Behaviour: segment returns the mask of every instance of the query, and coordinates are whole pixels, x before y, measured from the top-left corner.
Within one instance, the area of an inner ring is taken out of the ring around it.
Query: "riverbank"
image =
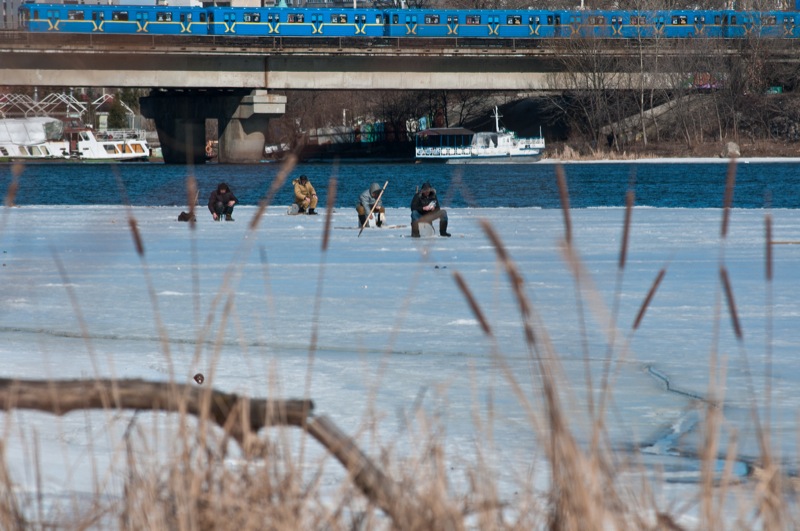
[[[598,148],[587,145],[580,145],[567,142],[548,142],[543,159],[566,161],[616,161],[625,162],[645,160],[683,160],[687,159],[728,160],[728,141],[699,143],[688,147],[685,143],[667,142],[650,142],[647,146],[639,145],[621,152],[608,148]],[[734,143],[738,147],[739,159],[783,159],[800,158],[800,143],[790,143],[775,141],[759,140],[754,142]]]

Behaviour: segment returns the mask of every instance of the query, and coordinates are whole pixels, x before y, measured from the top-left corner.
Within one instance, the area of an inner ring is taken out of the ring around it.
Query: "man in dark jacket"
[[[411,237],[420,237],[419,228],[419,222],[431,224],[436,219],[440,220],[439,230],[440,236],[447,237],[452,236],[447,232],[448,220],[446,211],[440,208],[435,189],[433,189],[429,183],[424,183],[419,191],[413,198],[411,204]]]
[[[212,215],[215,221],[220,221],[224,215],[226,221],[234,221],[232,214],[234,206],[238,201],[226,183],[220,183],[214,191],[210,195],[208,203],[208,208]]]

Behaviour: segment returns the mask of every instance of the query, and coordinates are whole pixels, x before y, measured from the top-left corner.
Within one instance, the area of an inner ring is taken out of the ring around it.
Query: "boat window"
[[[480,25],[481,21],[481,16],[479,15],[467,15],[465,20],[467,25]]]
[[[172,13],[170,12],[157,12],[156,17],[156,21],[159,22],[171,22],[172,20]]]
[[[42,156],[42,153],[39,147],[40,146],[31,146],[30,149],[30,154],[33,156]]]
[[[426,14],[425,17],[425,24],[439,24],[439,22],[440,18],[438,14]]]
[[[89,135],[85,132],[80,132],[79,135],[81,141],[88,141],[91,139]]]
[[[0,155],[7,156],[9,156],[9,151],[4,147],[0,146]]]
[[[118,151],[115,149],[115,145],[111,144],[104,144],[103,146],[106,152],[110,154],[114,154]]]
[[[134,144],[132,147],[133,151],[137,153],[144,153],[144,151],[143,147],[139,144]]]
[[[68,11],[68,20],[84,20],[84,16],[85,16],[83,11],[75,11],[72,10]]]
[[[128,21],[129,19],[129,15],[127,11],[113,11],[112,14],[112,21]]]
[[[133,152],[130,145],[129,144],[125,144],[125,153],[127,153],[132,154]]]

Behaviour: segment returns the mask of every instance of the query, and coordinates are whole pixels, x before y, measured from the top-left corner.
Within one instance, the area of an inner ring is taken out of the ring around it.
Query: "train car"
[[[579,11],[571,10],[501,10],[326,8],[205,7],[117,5],[43,4],[27,3],[19,8],[21,27],[32,32],[96,33],[184,35],[274,36],[311,38],[340,37],[355,38],[364,37],[492,39],[547,39],[570,38],[635,39],[742,38],[800,38],[800,13],[775,11],[749,12],[726,10],[656,10],[652,11],[602,10]]]
[[[207,12],[202,8],[184,7],[117,5],[26,4],[20,7],[20,15],[21,25],[28,30],[34,32],[87,33],[140,34],[178,35],[183,34],[208,34]]]
[[[213,7],[208,9],[213,22],[209,25],[210,33],[221,35],[308,37],[379,37],[384,35],[382,11],[377,9],[332,9],[290,8],[245,8]]]

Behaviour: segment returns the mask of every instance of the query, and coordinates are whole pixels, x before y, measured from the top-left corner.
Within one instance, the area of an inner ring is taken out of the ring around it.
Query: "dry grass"
[[[543,493],[524,486],[513,500],[501,499],[493,471],[480,460],[465,472],[470,481],[464,492],[454,493],[446,452],[435,420],[421,415],[416,421],[416,448],[409,457],[397,457],[389,448],[377,449],[375,458],[366,457],[344,433],[330,439],[326,447],[346,466],[349,477],[332,493],[323,491],[320,482],[327,459],[308,467],[298,455],[297,437],[283,428],[267,428],[251,433],[237,432],[228,417],[214,420],[211,407],[188,408],[188,393],[175,393],[179,437],[171,443],[167,465],[147,458],[155,449],[134,415],[124,439],[127,472],[123,497],[102,498],[58,518],[41,515],[40,500],[23,499],[14,488],[0,441],[0,530],[47,529],[71,530],[114,527],[121,529],[230,530],[296,529],[513,530],[548,529],[561,531],[682,529],[681,517],[686,507],[660,508],[655,492],[661,487],[647,479],[635,454],[622,453],[609,445],[605,431],[607,404],[611,401],[616,364],[626,356],[627,343],[639,327],[669,268],[665,266],[657,275],[628,333],[617,330],[616,311],[603,308],[573,243],[566,175],[560,167],[556,168],[564,215],[563,262],[579,288],[581,308],[607,323],[608,351],[600,384],[601,402],[587,404],[594,428],[591,445],[580,445],[563,406],[565,384],[556,353],[534,304],[529,300],[524,280],[498,233],[487,221],[481,226],[516,297],[520,326],[524,331],[530,360],[538,369],[538,397],[524,389],[504,360],[488,320],[466,281],[456,270],[453,276],[487,339],[494,345],[492,353],[526,414],[549,465],[549,488]],[[698,530],[722,529],[733,520],[737,528],[790,529],[798,524],[787,503],[789,483],[770,451],[767,428],[761,430],[761,456],[750,479],[758,495],[743,512],[757,515],[746,519],[724,514],[724,499],[735,481],[730,471],[735,458],[735,444],[730,444],[721,482],[714,470],[721,444],[721,411],[724,364],[712,353],[710,386],[704,406],[704,435],[702,477],[695,496],[686,505],[700,507]],[[726,271],[723,242],[719,258],[720,284],[719,298],[741,339],[733,286]],[[634,198],[632,191],[627,197],[618,265],[618,287],[624,274]],[[721,234],[726,237],[735,178],[735,164],[729,167]],[[338,429],[326,424],[311,415],[302,429],[322,440]],[[238,272],[233,264],[214,302],[229,309],[230,295],[225,285]],[[140,240],[135,219],[131,216],[130,227],[143,268],[147,269],[146,252]],[[279,183],[270,190],[248,230],[255,230]],[[188,198],[196,197],[196,186],[191,178],[187,182]],[[767,250],[771,239],[770,218],[766,217]],[[330,227],[326,225],[322,249],[326,250]],[[767,271],[771,271],[771,253],[767,253]],[[17,407],[9,398],[4,408]],[[375,467],[363,466],[362,456]]]

